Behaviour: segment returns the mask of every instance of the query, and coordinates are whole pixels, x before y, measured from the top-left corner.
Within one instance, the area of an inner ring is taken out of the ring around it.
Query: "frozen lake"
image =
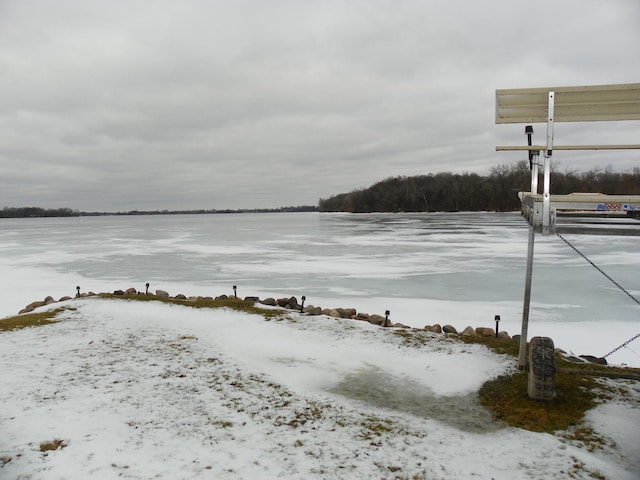
[[[84,291],[102,292],[133,287],[143,291],[147,282],[155,289],[166,289],[170,294],[207,295],[233,294],[232,286],[237,284],[238,296],[283,297],[305,295],[309,304],[325,307],[352,307],[364,312],[381,314],[390,309],[390,320],[417,327],[438,323],[462,329],[467,325],[494,327],[494,314],[502,315],[501,330],[519,334],[524,288],[528,227],[518,213],[386,214],[275,213],[271,214],[235,214],[86,217],[39,219],[0,219],[0,266],[2,273],[0,296],[0,317],[12,315],[31,302],[46,297],[74,296],[77,284]],[[529,335],[551,336],[557,346],[578,354],[604,355],[640,331],[640,307],[555,236],[536,236]],[[638,299],[640,295],[640,253],[638,237],[565,235],[575,246]],[[611,362],[640,366],[640,339],[607,358]]]

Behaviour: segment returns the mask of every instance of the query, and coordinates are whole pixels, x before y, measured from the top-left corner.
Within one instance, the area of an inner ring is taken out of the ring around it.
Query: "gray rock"
[[[495,330],[491,328],[485,327],[478,327],[474,330],[478,335],[484,337],[488,337],[495,336]]]
[[[173,298],[180,300],[185,300],[188,298],[183,294],[178,294]]]
[[[298,310],[300,309],[300,306],[296,297],[293,296],[289,298],[286,306],[284,307],[286,308]]]
[[[369,323],[371,323],[375,325],[379,325],[381,326],[385,324],[386,318],[383,316],[375,314],[371,315],[370,315],[368,319]]]
[[[276,306],[277,304],[275,299],[270,297],[270,298],[263,299],[261,303],[268,306]]]
[[[458,333],[455,327],[454,327],[450,325],[446,325],[442,327],[442,331],[445,333],[451,334],[455,334],[457,335]]]
[[[474,329],[470,326],[467,326],[463,331],[461,334],[463,336],[471,336],[473,337],[478,336],[478,335]]]
[[[125,294],[130,295],[136,295],[138,293],[136,289],[132,287],[129,288],[125,290]]]
[[[155,291],[155,295],[159,297],[167,298],[169,297],[169,293],[163,290],[158,289],[158,290]]]
[[[281,307],[286,308],[289,303],[289,298],[280,298],[276,300],[277,305]]]
[[[346,318],[350,319],[355,317],[357,313],[356,309],[352,308],[341,308],[337,310],[341,313],[340,314],[341,318]]]
[[[309,306],[304,308],[304,313],[314,316],[323,314],[322,313],[322,309],[319,307],[315,307],[311,305]]]
[[[607,365],[607,362],[605,358],[601,357],[596,357],[592,355],[580,355],[580,357],[588,362],[601,365]]]

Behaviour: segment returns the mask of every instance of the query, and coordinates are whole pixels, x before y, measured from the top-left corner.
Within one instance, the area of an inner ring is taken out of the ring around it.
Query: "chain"
[[[577,253],[606,278],[617,287],[637,304],[640,305],[640,301],[624,288],[605,272],[581,252],[573,245],[560,234],[556,233],[559,238]],[[605,358],[622,348],[626,346],[630,343],[636,339],[640,337],[640,333],[634,336],[602,357]]]
[[[625,342],[619,346],[615,348],[605,355],[602,357],[605,358],[624,347],[625,347],[630,343],[636,339],[640,337],[640,333],[639,333]]]

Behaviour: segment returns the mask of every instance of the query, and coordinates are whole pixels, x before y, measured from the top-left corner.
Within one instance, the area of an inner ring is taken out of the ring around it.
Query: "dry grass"
[[[505,375],[484,384],[479,393],[480,402],[491,410],[495,418],[502,420],[509,425],[537,432],[552,432],[565,429],[579,424],[587,411],[598,404],[600,397],[598,391],[600,387],[593,378],[576,375],[557,373],[556,378],[556,397],[549,401],[540,401],[529,399],[527,392],[528,372],[519,372],[512,375]]]
[[[45,452],[52,451],[64,448],[68,445],[67,444],[64,440],[59,439],[55,439],[53,440],[48,442],[44,442],[40,444],[39,448],[41,452]]]
[[[52,310],[41,312],[23,314],[10,317],[0,320],[0,332],[9,331],[30,327],[46,325],[59,322],[60,320],[56,318],[60,313],[66,310],[76,310],[68,307],[60,307]]]
[[[242,299],[231,297],[224,299],[211,299],[199,298],[196,300],[183,300],[170,297],[160,297],[153,295],[125,295],[99,294],[99,298],[136,301],[154,301],[185,306],[193,308],[208,308],[212,309],[219,308],[228,308],[247,313],[261,315],[267,320],[284,320],[288,311],[279,309],[271,309],[256,307],[254,301],[246,301]]]

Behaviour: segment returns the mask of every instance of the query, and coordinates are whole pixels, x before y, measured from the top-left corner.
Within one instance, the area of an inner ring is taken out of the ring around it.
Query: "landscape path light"
[[[525,135],[527,135],[528,146],[532,146],[533,125],[528,125],[526,126],[525,127]],[[528,155],[530,167],[530,171],[533,167],[533,150],[529,150]]]
[[[237,287],[236,285],[232,285],[234,286],[232,287],[234,291],[234,298],[237,298]]]
[[[306,299],[306,296],[303,295],[301,298],[301,303],[302,301],[300,311],[302,314],[304,307],[304,303]]]
[[[384,325],[385,327],[389,326],[389,318],[390,312],[391,311],[387,310],[385,312],[385,321]]]
[[[146,289],[145,294],[148,295],[149,291],[150,284],[147,282],[145,286],[146,286]]]
[[[495,315],[494,320],[495,318],[495,335],[497,339],[498,337],[499,327],[499,323],[501,319],[500,315]]]
[[[76,287],[77,293],[77,295],[75,296],[80,297],[80,286],[78,286]]]

